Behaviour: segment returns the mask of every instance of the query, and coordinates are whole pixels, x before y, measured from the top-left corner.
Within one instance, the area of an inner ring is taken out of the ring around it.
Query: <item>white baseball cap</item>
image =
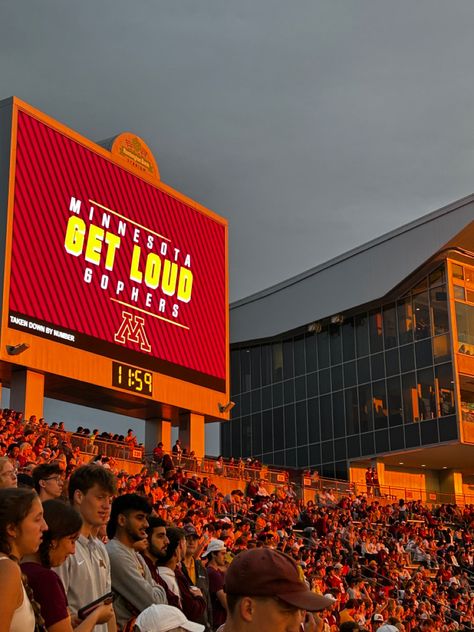
[[[178,608],[164,604],[154,604],[143,611],[136,619],[135,624],[141,632],[167,632],[172,629],[180,627],[190,632],[203,632],[206,626],[193,622],[189,621],[186,617]]]
[[[223,541],[218,539],[211,539],[208,545],[206,550],[202,555],[202,557],[206,557],[209,553],[214,552],[222,551],[226,551],[226,547]]]

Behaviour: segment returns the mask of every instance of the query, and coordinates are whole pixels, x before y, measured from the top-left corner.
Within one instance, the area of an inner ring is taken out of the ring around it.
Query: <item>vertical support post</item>
[[[44,375],[27,369],[13,371],[11,381],[10,408],[17,411],[22,411],[27,421],[31,415],[35,415],[39,418],[43,417],[44,395]]]
[[[186,448],[188,452],[194,451],[197,458],[202,458],[205,454],[205,439],[204,416],[193,413],[186,413],[181,415],[180,414],[179,436],[182,448]]]
[[[145,419],[145,451],[150,453],[159,442],[163,442],[163,449],[168,453],[171,449],[171,422],[156,418]]]

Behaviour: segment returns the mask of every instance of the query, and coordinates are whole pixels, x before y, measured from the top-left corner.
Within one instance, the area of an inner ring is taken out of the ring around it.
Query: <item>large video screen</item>
[[[137,177],[102,154],[20,110],[18,115],[14,186],[9,305],[9,326],[39,336],[220,390],[225,390],[226,364],[226,228],[224,223],[184,202],[174,195]]]

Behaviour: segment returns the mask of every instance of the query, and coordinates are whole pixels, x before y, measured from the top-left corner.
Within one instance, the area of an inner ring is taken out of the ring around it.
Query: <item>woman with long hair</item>
[[[35,553],[38,549],[47,526],[43,518],[43,509],[40,501],[35,491],[24,488],[8,488],[0,490],[0,632],[34,632],[36,624],[35,612],[26,592],[22,579],[19,561],[26,555]]]
[[[48,529],[44,536],[37,552],[27,556],[21,567],[28,579],[28,583],[32,590],[35,601],[39,603],[47,632],[73,632],[73,627],[67,605],[67,598],[61,579],[51,568],[59,566],[75,551],[75,543],[79,536],[82,523],[82,519],[79,513],[74,509],[60,500],[54,499],[43,502],[44,516]],[[106,622],[112,617],[113,611],[111,603],[97,607],[84,620],[74,627],[74,632],[91,632],[97,624]]]

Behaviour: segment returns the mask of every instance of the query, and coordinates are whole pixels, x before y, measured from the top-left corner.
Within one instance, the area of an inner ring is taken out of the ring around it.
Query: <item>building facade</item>
[[[323,477],[354,478],[356,470],[375,462],[390,470],[408,472],[423,468],[436,478],[463,471],[466,485],[474,469],[474,206],[469,197],[286,282],[231,305],[231,394],[235,405],[230,423],[221,424],[221,449],[223,456],[253,456],[265,463],[295,468],[316,468]]]

